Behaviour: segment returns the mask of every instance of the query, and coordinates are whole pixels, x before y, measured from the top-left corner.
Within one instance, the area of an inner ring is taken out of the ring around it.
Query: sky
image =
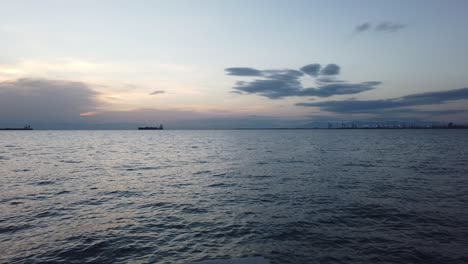
[[[170,128],[302,127],[319,122],[340,121],[416,121],[468,123],[468,15],[468,0],[362,1],[264,0],[208,1],[143,1],[139,0],[65,1],[8,1],[0,0],[0,127],[29,124],[38,128],[133,128],[138,125],[164,124]]]

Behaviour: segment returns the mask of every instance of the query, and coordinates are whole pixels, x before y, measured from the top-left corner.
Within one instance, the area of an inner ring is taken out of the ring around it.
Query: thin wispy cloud
[[[260,70],[252,68],[243,67],[226,69],[227,75],[245,77],[260,77],[253,80],[241,81],[236,82],[232,92],[239,94],[255,94],[272,99],[279,99],[294,96],[327,97],[335,95],[356,94],[374,89],[382,82],[372,81],[368,82],[352,83],[337,79],[336,76],[340,74],[341,67],[336,64],[329,64],[324,67],[317,63],[302,66],[300,70],[288,69],[277,70],[277,69]],[[307,76],[314,79],[317,87],[304,87],[301,81],[302,78]]]
[[[163,90],[156,90],[152,92],[148,95],[154,95],[163,94],[166,92]]]
[[[374,30],[382,32],[395,32],[405,28],[407,26],[404,24],[389,22],[382,22],[375,26]]]
[[[377,32],[381,32],[390,33],[399,31],[407,27],[407,25],[405,24],[394,22],[385,21],[377,23],[374,24],[370,22],[366,22],[358,25],[355,28],[354,32],[357,34],[372,31]]]

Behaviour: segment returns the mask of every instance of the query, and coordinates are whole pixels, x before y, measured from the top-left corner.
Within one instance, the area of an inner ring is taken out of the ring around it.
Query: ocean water
[[[0,131],[0,263],[182,263],[199,260],[262,256],[275,263],[468,263],[468,130],[347,130],[175,131]]]

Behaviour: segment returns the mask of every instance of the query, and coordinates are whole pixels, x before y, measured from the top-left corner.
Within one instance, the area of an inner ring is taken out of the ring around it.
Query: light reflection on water
[[[55,262],[74,263],[174,263],[211,258],[229,258],[261,255],[277,263],[466,263],[468,259],[466,248],[468,241],[468,133],[463,130],[367,130],[251,131],[166,131],[39,131],[0,132],[0,262],[13,263]]]

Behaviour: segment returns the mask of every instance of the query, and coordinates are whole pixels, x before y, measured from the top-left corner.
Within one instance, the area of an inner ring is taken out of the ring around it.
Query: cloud
[[[382,32],[395,32],[400,30],[406,27],[406,25],[404,24],[389,22],[382,22],[375,26],[374,30]]]
[[[96,92],[91,85],[81,82],[29,78],[0,82],[0,127],[20,127],[26,124],[30,124],[36,129],[135,129],[139,126],[164,124],[168,128],[225,128],[248,127],[265,127],[288,126],[290,121],[274,117],[253,117],[239,114],[234,111],[222,112],[218,110],[202,111],[195,111],[179,109],[133,109],[118,111],[108,109],[116,107],[111,107],[99,99],[108,95]],[[267,73],[278,80],[287,80],[289,75],[302,75],[302,73],[292,70],[274,70]]]
[[[138,109],[117,111],[104,109],[106,105],[98,99],[105,95],[95,92],[88,83],[43,79],[19,79],[15,80],[0,82],[0,127],[21,127],[26,124],[30,124],[36,129],[135,129],[139,126],[164,124],[166,128],[225,128],[248,127],[272,127],[289,122],[272,117],[252,117],[231,112],[210,111],[204,112],[176,109]]]
[[[156,95],[165,93],[165,91],[163,90],[156,90],[152,92],[148,95]]]
[[[17,80],[0,82],[0,119],[1,123],[21,124],[52,120],[61,122],[78,120],[81,113],[86,113],[95,111],[101,104],[97,98],[99,94],[88,85],[81,82],[61,81],[57,80],[39,79],[19,79]]]
[[[335,64],[329,64],[325,66],[320,72],[321,75],[338,75],[340,72],[340,66],[339,66]]]
[[[311,76],[316,76],[320,73],[321,65],[316,63],[315,64],[311,64],[304,66],[301,68],[299,69],[303,72]]]
[[[241,67],[235,67],[233,68],[226,68],[225,70],[227,73],[227,75],[240,76],[262,76],[262,72],[258,70],[253,68]]]
[[[316,79],[316,83],[322,84],[335,83],[344,83],[345,81],[335,79],[337,78],[331,77],[321,77]]]
[[[404,29],[407,25],[399,23],[386,21],[384,21],[373,25],[372,23],[368,22],[363,23],[356,26],[354,32],[358,34],[364,32],[373,30],[377,32],[385,32],[390,33],[398,31]]]
[[[297,106],[318,107],[322,110],[338,113],[374,113],[390,109],[394,109],[427,105],[441,104],[450,101],[468,99],[468,88],[463,88],[454,90],[435,92],[419,93],[396,98],[373,100],[352,100],[336,101],[314,102],[298,103]]]
[[[236,93],[258,94],[271,99],[276,99],[280,98],[294,95],[299,93],[302,87],[299,77],[303,76],[302,72],[297,71],[293,70],[267,70],[262,73],[267,79],[257,79],[249,82],[243,81],[238,81],[233,89]]]
[[[372,82],[350,83],[341,80],[337,80],[334,76],[340,74],[340,66],[333,64],[329,64],[322,68],[320,64],[314,63],[301,67],[300,71],[292,69],[270,70],[260,70],[249,68],[227,68],[228,75],[245,76],[255,76],[253,75],[245,75],[248,73],[255,73],[259,78],[248,81],[237,81],[232,92],[239,94],[257,94],[272,99],[278,99],[293,96],[304,96],[329,97],[334,95],[355,94],[374,89],[381,83],[379,82]],[[305,74],[315,79],[317,87],[304,88],[302,84],[301,79]],[[247,72],[245,69],[249,69]]]
[[[377,85],[381,84],[381,82],[363,82],[358,84],[346,83],[337,83],[327,84],[323,85],[318,88],[307,88],[300,91],[298,95],[302,96],[330,97],[334,95],[338,95],[355,94],[370,90],[375,89]]]
[[[423,110],[407,108],[401,108],[397,109],[388,109],[384,111],[379,111],[375,112],[378,113],[380,117],[388,117],[388,119],[400,119],[404,117],[409,115],[413,117],[418,115],[421,117],[420,120],[424,120],[425,118],[427,121],[427,116],[432,116],[430,117],[448,115],[461,114],[459,113],[464,114],[468,113],[468,110],[459,109],[457,110]]]
[[[371,23],[367,22],[360,24],[355,27],[355,31],[356,33],[360,33],[371,29],[372,26]]]

